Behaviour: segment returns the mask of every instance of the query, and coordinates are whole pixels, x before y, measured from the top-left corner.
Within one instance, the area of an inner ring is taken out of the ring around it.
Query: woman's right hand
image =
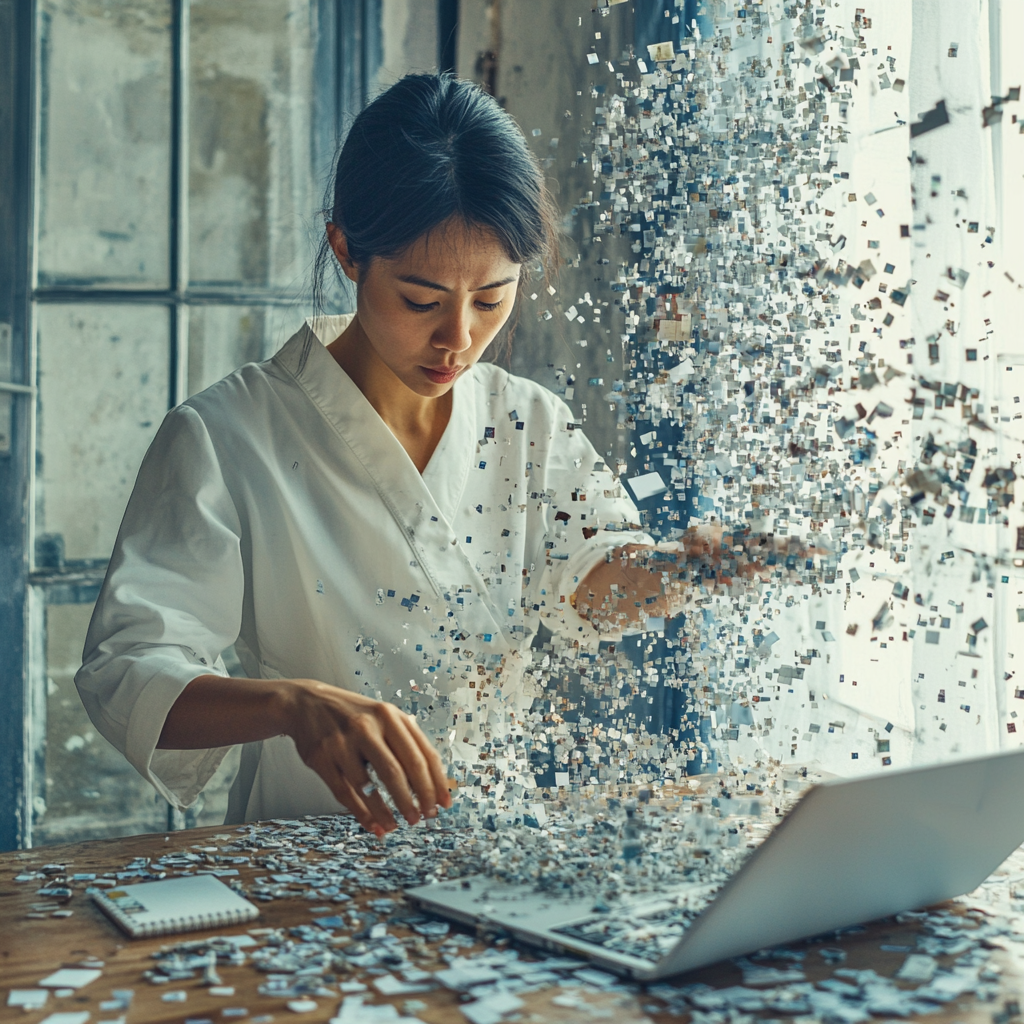
[[[412,824],[437,815],[437,807],[451,807],[451,800],[441,758],[413,718],[395,706],[310,679],[242,679],[210,674],[191,679],[167,713],[157,745],[161,749],[204,749],[253,742],[284,734],[292,737],[302,761],[319,774],[334,795],[366,829],[380,836],[398,826],[380,793],[373,789],[367,769],[371,765],[402,815]]]
[[[366,829],[380,836],[398,827],[395,818],[371,780],[366,767],[372,766],[380,782],[386,787],[400,813],[411,824],[437,816],[437,807],[451,807],[451,797],[441,758],[414,718],[393,705],[311,679],[288,680],[287,734],[291,736],[304,763],[318,773],[336,797]]]

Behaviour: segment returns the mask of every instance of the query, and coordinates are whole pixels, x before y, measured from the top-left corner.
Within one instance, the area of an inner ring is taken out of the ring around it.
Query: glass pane
[[[98,733],[87,715],[72,681],[81,663],[81,655],[92,610],[92,604],[51,604],[46,607],[47,708],[46,807],[35,819],[32,836],[37,845],[163,831],[167,826],[167,804],[115,748]],[[196,826],[220,824],[226,815],[228,792],[237,769],[240,747],[228,755],[190,813],[187,824]]]
[[[313,5],[303,0],[194,0],[191,6],[190,73],[190,269],[193,283],[292,287],[303,282],[310,259],[309,225],[319,203],[311,163],[311,118],[313,103]]]
[[[141,461],[168,407],[170,390],[170,336],[168,311],[164,307],[88,305],[39,307],[39,399],[36,534],[62,535],[65,558],[108,558]]]
[[[190,308],[189,335],[188,389],[190,395],[203,390],[232,372],[244,363],[260,361],[274,354],[301,325],[303,317],[292,307],[204,306]]]
[[[167,824],[167,804],[135,770],[94,728],[79,698],[73,679],[80,665],[83,645],[92,610],[92,604],[49,605],[46,610],[47,704],[46,812],[35,819],[33,840],[42,843],[55,843],[164,830]]]
[[[130,4],[111,0],[42,0],[40,7],[41,78],[39,276],[41,284],[96,283],[120,286],[167,287],[169,283],[169,241],[171,48],[169,0],[139,0]]]

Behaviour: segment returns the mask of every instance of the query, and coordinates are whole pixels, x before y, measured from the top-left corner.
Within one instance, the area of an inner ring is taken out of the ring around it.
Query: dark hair
[[[510,261],[524,265],[523,281],[532,264],[540,260],[548,276],[555,246],[555,212],[538,165],[516,123],[493,98],[474,83],[446,74],[409,74],[379,96],[354,119],[339,156],[326,216],[344,231],[353,261],[363,270],[374,257],[395,258],[416,240],[454,216],[468,224],[493,230]],[[313,274],[314,311],[321,312],[324,305],[324,275],[328,264],[341,274],[327,239],[322,239]]]

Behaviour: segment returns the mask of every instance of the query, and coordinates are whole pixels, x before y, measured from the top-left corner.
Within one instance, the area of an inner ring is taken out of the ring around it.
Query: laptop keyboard
[[[713,890],[701,889],[700,893],[688,893],[669,904],[663,902],[650,909],[639,908],[634,912],[617,906],[613,911],[596,914],[588,918],[551,929],[553,933],[611,951],[627,955],[656,964],[675,945],[686,930],[712,899],[718,887]]]

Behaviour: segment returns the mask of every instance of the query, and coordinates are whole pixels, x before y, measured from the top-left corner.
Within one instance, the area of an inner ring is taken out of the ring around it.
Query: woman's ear
[[[343,230],[334,223],[328,222],[326,226],[326,231],[329,244],[346,276],[357,284],[359,279],[359,271],[357,266],[353,261],[349,253],[347,240]]]

